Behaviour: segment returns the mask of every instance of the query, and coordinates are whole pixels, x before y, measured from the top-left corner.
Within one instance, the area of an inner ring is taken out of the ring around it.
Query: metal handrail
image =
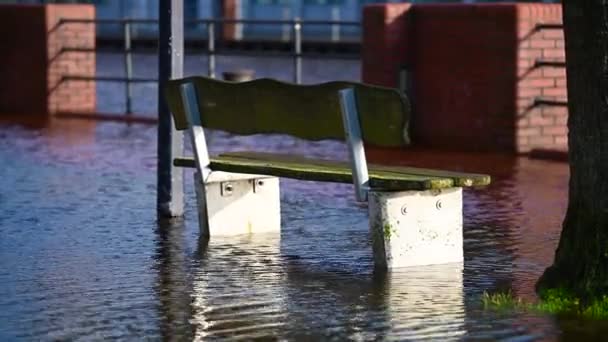
[[[259,55],[259,52],[255,51],[237,51],[220,49],[216,49],[213,55],[226,56],[234,56],[255,57],[255,56],[263,58],[290,57],[294,57],[299,56],[308,59],[320,59],[327,58],[327,54],[315,52],[302,52],[298,54],[292,51],[266,51],[263,55]],[[61,49],[61,52],[80,52],[82,53],[99,51],[94,48],[88,48],[68,47]],[[123,49],[119,50],[104,50],[103,52],[107,54],[123,54],[128,51],[133,54],[144,53],[142,50],[134,49],[132,48],[128,50]],[[353,60],[360,59],[360,57],[356,55],[343,55],[339,56],[331,56],[335,59],[348,60]],[[199,52],[199,49],[195,50]]]
[[[155,78],[135,77],[127,78],[129,77],[111,76],[93,76],[71,75],[62,76],[62,80],[89,81],[99,81],[110,82],[145,83],[157,83],[159,79]]]
[[[296,84],[302,84],[302,57],[306,55],[302,54],[302,25],[318,25],[361,26],[360,22],[354,21],[314,20],[302,20],[298,17],[291,20],[268,20],[246,19],[203,19],[185,20],[184,24],[205,24],[207,28],[208,77],[216,78],[216,55],[230,55],[230,54],[216,50],[216,37],[215,30],[216,24],[256,24],[291,25],[293,34],[293,52],[287,54],[283,53],[278,55],[283,56],[291,56],[293,60],[293,79]],[[123,26],[123,35],[124,45],[121,51],[124,56],[124,65],[126,77],[108,77],[68,75],[62,78],[66,80],[91,80],[113,82],[126,82],[125,91],[125,103],[127,116],[132,113],[132,83],[151,82],[157,82],[157,79],[147,78],[133,78],[132,43],[132,24],[159,24],[158,19],[140,19],[128,18],[106,19],[71,19],[61,18],[58,25],[76,23],[85,24],[89,23],[100,24],[119,24]],[[62,52],[95,52],[95,48],[63,48]],[[277,54],[267,54],[268,57],[276,57]],[[233,55],[247,55],[247,53],[239,53]]]
[[[361,22],[355,21],[318,20],[303,20],[300,18],[296,18],[289,20],[252,19],[196,19],[184,20],[184,24],[196,24],[198,23],[207,24],[211,23],[220,24],[224,23],[229,24],[270,24],[279,25],[292,24],[296,22],[307,25],[329,25],[352,26],[360,26]],[[59,19],[59,24],[66,23],[86,23],[109,24],[122,24],[126,22],[129,22],[133,24],[158,24],[158,19],[127,18],[105,19],[65,18]]]

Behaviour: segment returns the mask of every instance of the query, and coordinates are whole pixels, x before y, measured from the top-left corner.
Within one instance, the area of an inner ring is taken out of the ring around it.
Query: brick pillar
[[[565,107],[547,106],[534,106],[536,97],[565,101],[566,93],[565,69],[557,67],[539,67],[536,63],[537,58],[563,62],[563,33],[559,30],[534,30],[538,23],[561,23],[561,6],[556,4],[503,4],[378,4],[365,7],[363,20],[362,73],[364,82],[387,86],[396,86],[398,71],[405,64],[412,72],[412,91],[409,95],[413,104],[413,113],[411,121],[411,134],[414,145],[473,151],[502,151],[525,153],[538,149],[563,150],[566,145],[566,131],[567,111]]]
[[[566,107],[560,106],[534,106],[534,98],[563,101],[567,100],[566,71],[564,67],[544,66],[538,66],[537,61],[544,61],[563,62],[565,58],[564,40],[563,29],[537,29],[538,24],[562,24],[562,11],[560,5],[546,4],[518,4],[517,8],[518,12],[518,36],[519,42],[517,60],[518,65],[517,104],[517,120],[516,151],[521,152],[527,152],[538,150],[567,151],[567,123],[568,111]]]
[[[0,29],[2,48],[0,55],[0,115],[33,116],[45,116],[47,111],[46,100],[46,47],[45,14],[44,7],[38,6],[0,5]]]
[[[69,24],[59,25],[59,18],[80,18],[95,19],[94,5],[0,5],[0,32],[6,32],[2,37],[3,48],[0,54],[0,114],[8,115],[45,117],[59,111],[86,112],[95,111],[95,81],[61,81],[67,75],[95,76],[95,52],[65,52],[64,48],[95,48],[95,24]]]
[[[411,18],[409,11],[412,5],[407,3],[393,4],[372,4],[364,7],[362,22],[363,27],[362,40],[362,77],[365,82],[392,87],[397,87],[399,69],[408,63],[408,50],[410,43],[410,29],[412,25]]]
[[[95,76],[96,67],[95,62],[95,52],[74,51],[70,52],[64,51],[70,48],[95,49],[95,23],[68,23],[60,24],[60,19],[95,19],[95,9],[93,5],[46,5],[47,48],[48,58],[47,70],[48,76],[48,109],[49,113],[62,112],[94,112],[96,105],[96,90],[95,81],[65,80],[65,76]]]
[[[242,5],[240,0],[221,0],[221,14],[222,18],[232,20],[241,19],[241,13],[240,13]],[[242,25],[235,24],[231,23],[223,23],[222,26],[222,39],[229,42],[234,40],[238,40],[242,39]]]

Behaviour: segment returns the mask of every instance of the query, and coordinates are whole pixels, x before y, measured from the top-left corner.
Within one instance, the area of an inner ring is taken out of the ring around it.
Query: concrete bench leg
[[[200,231],[202,236],[224,236],[268,232],[280,232],[280,202],[279,179],[271,176],[242,174],[221,172],[212,172],[208,178],[204,189],[199,175],[195,172],[194,179],[197,201]]]
[[[392,192],[378,192],[370,191],[369,196],[369,209],[370,225],[375,265],[379,268],[390,268],[458,262],[463,262],[462,207],[462,188],[451,188],[439,190]]]

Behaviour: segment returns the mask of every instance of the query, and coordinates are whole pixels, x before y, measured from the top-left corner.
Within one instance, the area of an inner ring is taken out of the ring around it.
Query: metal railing
[[[361,27],[360,22],[352,21],[317,20],[303,20],[296,18],[291,20],[208,19],[184,20],[184,24],[201,24],[207,26],[207,57],[208,77],[216,78],[216,55],[223,55],[246,56],[253,53],[242,51],[218,51],[216,47],[217,36],[216,29],[219,25],[227,24],[236,25],[250,24],[255,25],[274,25],[291,26],[292,36],[291,43],[293,44],[291,53],[272,54],[268,53],[263,54],[255,53],[255,57],[270,57],[285,56],[293,58],[293,83],[302,84],[302,57],[317,57],[313,54],[304,54],[302,48],[302,26],[329,26],[333,28],[343,26]],[[63,19],[59,21],[59,25],[72,24],[122,25],[124,46],[119,52],[124,54],[124,71],[127,77],[88,76],[78,75],[66,75],[61,80],[78,80],[112,82],[125,82],[125,98],[126,114],[132,114],[133,83],[158,83],[158,78],[139,78],[133,76],[133,67],[132,28],[134,24],[143,24],[158,25],[158,19],[142,19],[124,18],[122,19]],[[95,48],[64,48],[61,52],[96,52]],[[332,56],[332,58],[345,59],[354,59],[353,56]],[[242,39],[237,41],[246,41]]]

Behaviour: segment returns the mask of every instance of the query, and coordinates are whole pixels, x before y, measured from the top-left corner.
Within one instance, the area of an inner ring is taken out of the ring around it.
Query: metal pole
[[[159,79],[158,94],[158,113],[159,117],[158,132],[158,143],[157,152],[158,156],[157,175],[157,212],[159,217],[173,217],[183,215],[183,170],[174,167],[172,163],[173,157],[182,156],[183,152],[183,133],[175,130],[171,115],[164,97],[163,85],[170,79],[183,77],[184,28],[183,21],[183,0],[159,0],[159,66],[158,75]]]
[[[214,22],[209,21],[207,26],[208,32],[208,73],[209,77],[214,78],[216,77],[215,50],[215,26]]]
[[[132,73],[132,66],[131,43],[131,27],[129,19],[126,19],[123,25],[124,33],[124,37],[125,59],[124,61],[126,77],[127,78],[125,86],[126,114],[128,115],[132,114],[132,90],[131,81],[133,76]]]
[[[295,18],[293,23],[294,39],[294,82],[297,84],[301,84],[302,80],[302,62],[301,57],[302,49],[301,44],[302,46],[301,37],[301,22],[299,18]]]

